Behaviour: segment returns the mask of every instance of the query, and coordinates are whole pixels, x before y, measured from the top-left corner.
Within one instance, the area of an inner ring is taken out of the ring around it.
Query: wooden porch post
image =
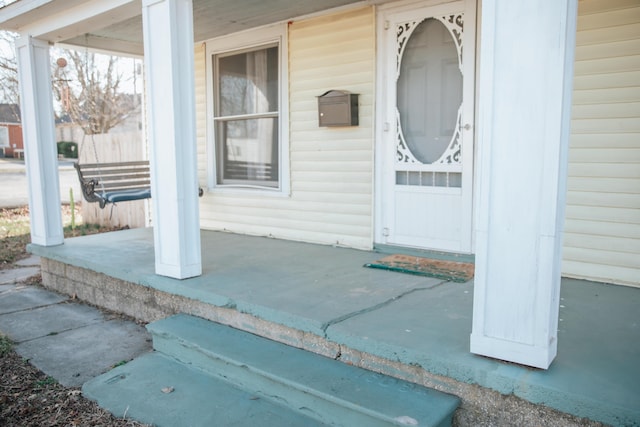
[[[194,54],[192,0],[142,0],[144,47],[144,55],[147,83],[147,128],[150,147],[151,182],[153,213],[155,256],[155,269],[157,274],[180,279],[198,276],[202,272],[199,215],[195,125]]]
[[[25,36],[16,40],[16,51],[20,86],[21,112],[26,171],[29,189],[29,200],[32,243],[44,246],[52,246],[62,244],[64,239],[61,215],[61,207],[56,142],[55,136],[49,49],[48,42]]]
[[[504,360],[546,369],[556,356],[561,264],[562,234],[566,194],[567,159],[576,28],[577,0],[529,1],[517,2],[482,0],[478,117],[478,168],[476,242],[476,265],[471,352]]]

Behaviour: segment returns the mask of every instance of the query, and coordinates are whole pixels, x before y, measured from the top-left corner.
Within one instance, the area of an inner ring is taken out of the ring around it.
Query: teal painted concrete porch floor
[[[473,355],[469,351],[472,313],[473,281],[463,284],[362,267],[384,255],[379,253],[208,231],[202,231],[203,275],[197,278],[177,280],[155,275],[152,229],[135,229],[69,239],[57,247],[30,246],[32,252],[43,257],[165,292],[228,308],[297,330],[313,334],[351,349],[410,366],[418,366],[430,373],[454,379],[462,383],[475,384],[575,415],[615,425],[640,425],[640,289],[567,279],[562,280],[558,355],[548,371],[538,370]]]

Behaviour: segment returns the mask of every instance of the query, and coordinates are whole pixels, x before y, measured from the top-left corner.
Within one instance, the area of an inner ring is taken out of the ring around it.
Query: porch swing
[[[150,164],[148,160],[103,163],[99,162],[94,138],[91,136],[96,163],[85,164],[73,163],[79,178],[82,193],[85,200],[90,203],[97,202],[102,210],[110,203],[113,207],[119,202],[142,200],[151,198]],[[198,197],[202,197],[204,193],[203,187],[197,186]],[[84,143],[84,136],[81,145]]]
[[[79,178],[82,193],[85,200],[90,203],[98,203],[101,209],[105,208],[108,203],[114,205],[119,202],[142,200],[151,198],[150,181],[150,169],[148,160],[104,163],[99,163],[95,142],[92,135],[92,142],[96,163],[85,164],[73,163]]]
[[[135,161],[85,164],[73,163],[79,178],[82,193],[85,200],[90,203],[97,202],[102,210],[108,204],[112,204],[112,208],[119,202],[142,200],[151,198],[150,179],[150,168],[148,160]],[[204,195],[203,187],[197,187],[199,198]]]
[[[74,164],[80,183],[81,190],[85,200],[90,203],[98,203],[101,209],[105,208],[107,204],[112,204],[112,208],[117,202],[151,199],[150,180],[150,168],[148,160],[104,163],[100,163],[93,134],[91,136],[94,156],[96,163],[81,164],[79,161]],[[63,58],[59,58],[56,62],[59,69],[64,69],[68,62]],[[86,138],[86,133],[82,139],[78,152],[78,160]],[[68,91],[62,96],[68,101]],[[67,91],[69,86],[63,86]]]

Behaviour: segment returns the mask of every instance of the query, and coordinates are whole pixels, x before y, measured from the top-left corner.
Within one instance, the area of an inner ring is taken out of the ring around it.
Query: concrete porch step
[[[81,388],[84,396],[94,401],[117,417],[136,420],[157,427],[167,427],[186,426],[192,427],[233,426],[297,427],[302,426],[319,427],[324,425],[301,414],[242,390],[193,368],[180,363],[158,352],[154,352],[142,356],[89,381]]]
[[[234,406],[217,400],[240,393],[242,401],[241,410],[261,405],[257,410],[260,422],[256,424],[256,418],[246,418],[233,424],[241,426],[270,425],[402,426],[407,425],[432,426],[449,426],[459,402],[457,397],[382,375],[199,318],[185,315],[177,315],[147,325],[153,337],[155,353],[118,368],[84,385],[83,393],[119,416],[127,407],[130,416],[149,422],[137,415],[139,407],[152,405],[152,400],[157,401],[157,409],[145,409],[157,415],[159,411],[169,411],[166,402],[173,393],[185,393],[184,387],[202,383],[212,390],[198,391],[193,399],[202,402],[199,412],[209,417],[215,408],[230,409]],[[165,424],[154,420],[155,425],[232,425],[223,419],[212,423],[210,417],[208,422],[171,423]],[[130,401],[112,406],[105,404],[116,397]],[[158,395],[160,389],[174,386],[174,391],[163,396]],[[269,417],[284,416],[272,424],[268,424]],[[173,372],[178,376],[172,378],[161,378]],[[180,383],[187,377],[192,378],[185,383]],[[161,365],[170,362],[171,368]]]

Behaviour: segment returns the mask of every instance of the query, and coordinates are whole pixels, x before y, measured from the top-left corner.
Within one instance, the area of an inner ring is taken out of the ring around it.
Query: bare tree
[[[53,77],[54,94],[63,111],[68,114],[73,122],[81,127],[87,135],[106,133],[112,128],[123,122],[133,113],[137,113],[140,107],[140,97],[136,94],[125,94],[120,89],[125,79],[117,67],[119,58],[114,56],[99,56],[93,53],[82,53],[70,50],[65,50],[63,55],[69,58],[69,64],[63,56],[57,60],[54,68]]]
[[[54,53],[60,53],[61,57],[53,65],[53,90],[55,99],[60,103],[58,115],[68,115],[74,123],[80,126],[87,135],[105,133],[134,114],[138,114],[140,107],[140,96],[135,93],[122,93],[121,86],[127,80],[118,69],[119,57],[100,55],[88,52],[82,53],[70,50],[55,50]],[[14,49],[14,44],[17,34],[0,30],[0,102],[19,106],[18,70]],[[64,57],[70,58],[70,65]]]
[[[14,43],[16,36],[13,32],[0,31],[0,98],[2,102],[14,105],[19,105],[19,95],[18,80],[17,63],[14,50]]]

